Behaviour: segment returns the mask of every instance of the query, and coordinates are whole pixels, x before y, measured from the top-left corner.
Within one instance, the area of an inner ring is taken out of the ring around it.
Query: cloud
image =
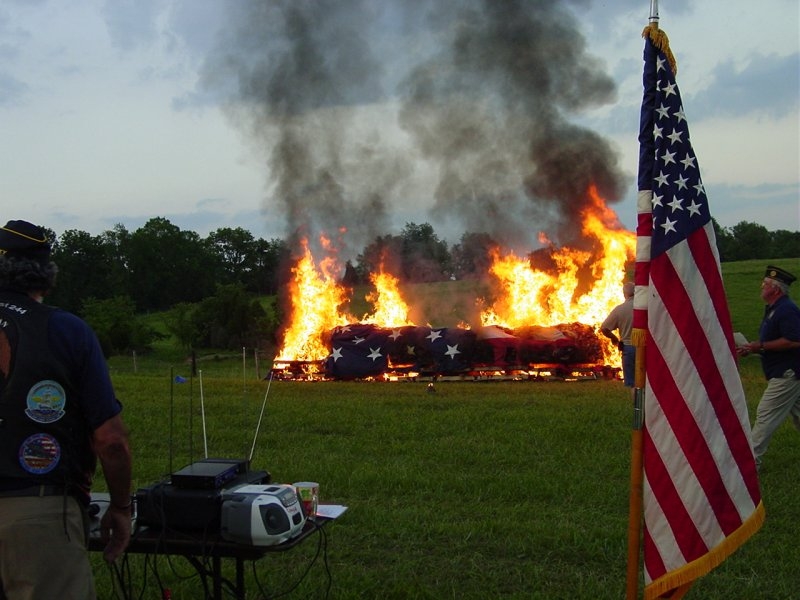
[[[780,118],[797,111],[800,100],[800,53],[796,52],[787,56],[754,54],[743,68],[738,68],[733,60],[727,60],[719,64],[710,75],[707,89],[688,98],[697,117],[740,116],[752,114],[761,114],[774,118]]]
[[[29,86],[22,81],[7,73],[0,72],[0,106],[12,106],[21,103],[23,99],[29,91]]]

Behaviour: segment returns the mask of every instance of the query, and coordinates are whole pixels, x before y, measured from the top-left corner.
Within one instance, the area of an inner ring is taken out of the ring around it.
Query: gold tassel
[[[669,41],[666,33],[662,30],[660,30],[657,23],[649,23],[644,29],[642,33],[642,37],[649,37],[654,46],[664,53],[668,61],[674,77],[677,77],[677,62],[669,46]]]

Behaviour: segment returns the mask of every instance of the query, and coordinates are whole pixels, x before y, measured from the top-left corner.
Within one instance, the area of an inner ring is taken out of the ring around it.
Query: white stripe
[[[644,214],[652,212],[652,198],[653,194],[652,190],[639,190],[637,196],[637,214]]]

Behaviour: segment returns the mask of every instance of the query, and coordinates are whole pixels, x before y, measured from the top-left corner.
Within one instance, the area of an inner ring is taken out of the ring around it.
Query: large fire
[[[349,315],[341,312],[341,308],[348,300],[347,290],[338,284],[336,275],[338,270],[335,260],[329,257],[322,260],[317,268],[307,242],[302,240],[303,253],[292,270],[294,277],[290,284],[290,292],[291,306],[289,322],[285,331],[283,345],[276,360],[285,361],[311,361],[324,359],[329,351],[323,340],[323,334],[335,327],[345,325],[353,321]]]
[[[590,204],[579,216],[586,247],[592,249],[549,248],[546,267],[536,268],[528,257],[518,257],[512,252],[494,254],[490,271],[498,283],[498,291],[490,305],[483,309],[480,316],[481,326],[498,326],[509,329],[532,326],[551,327],[561,324],[578,323],[592,327],[597,334],[600,325],[611,309],[622,301],[621,287],[625,278],[626,266],[635,255],[635,236],[621,226],[616,216],[592,187],[589,191]],[[397,278],[381,269],[369,277],[375,289],[367,298],[375,310],[359,319],[343,311],[342,307],[347,304],[349,291],[337,281],[338,268],[333,258],[325,258],[316,266],[307,243],[303,243],[303,254],[292,270],[294,276],[290,291],[290,317],[285,331],[283,345],[275,361],[323,361],[331,353],[325,338],[333,328],[361,323],[391,328],[414,325],[409,318],[409,307],[403,298]],[[619,357],[606,338],[600,336],[606,365],[619,366]]]
[[[625,274],[626,265],[635,254],[636,235],[623,229],[615,213],[606,207],[594,188],[589,189],[591,204],[580,215],[584,237],[597,243],[592,252],[564,247],[552,250],[550,257],[557,268],[551,270],[539,270],[531,266],[529,259],[516,257],[512,252],[502,256],[496,253],[490,270],[499,280],[503,292],[492,306],[481,312],[482,325],[500,325],[512,329],[533,324],[547,326],[577,322],[598,328],[613,307],[622,302],[621,287]],[[602,338],[606,360],[615,365],[619,360],[608,339]]]

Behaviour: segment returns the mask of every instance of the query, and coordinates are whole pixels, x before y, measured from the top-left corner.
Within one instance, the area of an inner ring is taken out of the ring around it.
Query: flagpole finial
[[[649,23],[653,23],[657,25],[659,21],[658,6],[658,0],[650,0],[650,12]]]

